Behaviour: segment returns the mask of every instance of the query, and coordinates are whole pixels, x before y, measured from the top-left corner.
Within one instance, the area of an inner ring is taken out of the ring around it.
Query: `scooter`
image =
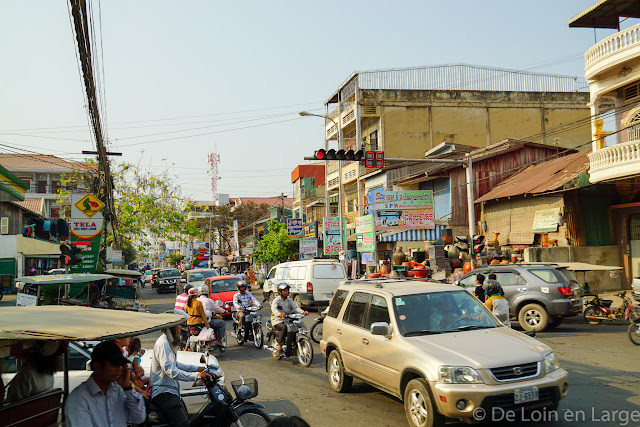
[[[329,310],[329,306],[320,313],[320,317],[316,318],[313,325],[310,329],[310,337],[315,343],[319,343],[322,338],[323,328],[323,322]]]
[[[262,307],[254,305],[250,305],[249,307],[244,307],[244,325],[241,324],[237,316],[237,310],[232,306],[228,306],[228,310],[232,311],[233,326],[234,330],[230,335],[236,339],[239,345],[243,345],[245,341],[253,341],[255,348],[260,349],[263,347],[264,340],[264,336],[261,324],[261,315],[257,311]],[[247,336],[244,326],[249,324],[250,330]]]
[[[230,382],[236,396],[235,400],[224,384],[224,373],[219,367],[212,365],[203,371],[211,375],[214,380],[200,379],[194,383],[193,387],[205,386],[208,402],[200,411],[189,420],[190,426],[211,425],[228,427],[233,425],[240,426],[266,426],[270,421],[268,416],[263,411],[263,406],[249,401],[258,395],[258,383],[256,379],[243,379]],[[169,421],[161,410],[151,402],[148,411],[148,425],[160,427],[169,426]]]
[[[312,363],[313,357],[313,349],[307,328],[301,320],[305,315],[301,313],[293,313],[285,316],[284,323],[287,327],[287,338],[282,350],[285,355],[297,355],[298,361],[302,366],[307,367]],[[267,338],[269,343],[267,348],[275,359],[281,360],[283,355],[278,353],[277,348],[277,331],[272,325],[271,321],[267,321],[266,325],[268,330]]]
[[[213,332],[212,332],[210,340],[203,340],[199,338],[199,336],[203,328],[201,326],[189,325],[187,327],[189,331],[189,337],[187,343],[187,348],[191,351],[204,353],[209,350],[213,350],[221,352],[221,353],[225,351],[227,346],[227,341],[226,336],[222,336],[219,343],[217,338]]]
[[[606,300],[600,299],[597,295],[591,300],[585,303],[587,306],[584,311],[583,315],[586,321],[591,324],[598,324],[605,320],[612,321],[623,318],[632,323],[636,319],[640,317],[640,307],[634,304],[634,302],[626,296],[626,290],[614,295],[622,299],[622,304],[614,309],[610,308],[613,302],[612,300]]]
[[[635,345],[640,345],[640,318],[635,318],[629,326],[627,332],[628,339]]]

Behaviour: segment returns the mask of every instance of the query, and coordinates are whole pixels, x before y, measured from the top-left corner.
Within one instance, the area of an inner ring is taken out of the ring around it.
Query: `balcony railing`
[[[640,24],[639,24],[624,30],[623,30],[603,40],[595,45],[585,53],[585,68],[587,69],[596,63],[607,57],[621,52],[632,47],[640,45]]]
[[[590,181],[593,183],[613,179],[636,175],[640,169],[640,140],[635,140],[624,143],[618,144],[601,149],[589,154],[590,162]]]

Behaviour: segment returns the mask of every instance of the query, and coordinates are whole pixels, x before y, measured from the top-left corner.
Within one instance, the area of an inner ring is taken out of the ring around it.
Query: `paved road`
[[[509,425],[540,425],[569,426],[579,424],[571,420],[572,416],[581,420],[580,425],[607,426],[640,426],[640,348],[629,343],[625,334],[627,325],[623,322],[588,326],[580,317],[568,320],[552,332],[538,334],[537,338],[553,348],[560,359],[561,366],[570,373],[570,394],[561,404],[555,422],[516,422]],[[300,415],[314,426],[334,425],[339,426],[407,426],[402,403],[393,397],[365,384],[356,381],[353,391],[348,394],[333,393],[328,385],[323,359],[318,345],[314,344],[315,357],[309,368],[301,368],[295,360],[275,361],[266,350],[256,350],[250,343],[240,347],[230,337],[228,351],[218,358],[229,380],[241,375],[258,379],[260,393],[257,400],[266,406],[269,411]],[[173,296],[157,295],[147,288],[142,292],[151,312],[161,312],[173,307]],[[315,317],[314,312],[306,319],[309,327]],[[269,314],[268,310],[262,310],[264,320]],[[227,330],[231,330],[231,322],[227,322]]]

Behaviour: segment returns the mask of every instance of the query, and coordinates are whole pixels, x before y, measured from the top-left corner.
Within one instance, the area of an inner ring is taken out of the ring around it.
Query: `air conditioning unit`
[[[0,220],[0,234],[5,235],[9,234],[9,217],[1,217]]]

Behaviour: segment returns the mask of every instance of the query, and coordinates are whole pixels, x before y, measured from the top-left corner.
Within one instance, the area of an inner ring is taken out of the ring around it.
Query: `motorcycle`
[[[223,353],[226,349],[227,343],[226,336],[221,337],[220,344],[213,331],[209,340],[202,340],[199,336],[202,330],[202,326],[192,325],[188,325],[187,328],[189,332],[189,336],[186,347],[191,351],[204,353],[213,350]]]
[[[640,345],[640,318],[636,318],[629,326],[627,332],[628,339],[635,345]]]
[[[316,318],[313,325],[310,329],[310,337],[314,342],[319,344],[322,338],[323,328],[323,323],[324,319],[328,313],[329,307],[328,307],[320,313],[320,317]]]
[[[244,319],[245,325],[243,325],[240,322],[237,316],[237,312],[233,306],[228,306],[228,310],[232,312],[233,325],[234,331],[230,334],[237,339],[238,345],[244,345],[246,335],[244,327],[249,324],[250,330],[246,341],[252,340],[255,348],[260,349],[263,347],[264,341],[264,336],[261,324],[261,315],[257,311],[262,307],[254,305],[250,305],[249,307],[244,307],[243,313],[245,314]]]
[[[307,328],[301,320],[305,315],[301,313],[293,313],[285,316],[284,323],[287,328],[287,338],[285,344],[282,348],[284,354],[297,355],[298,361],[302,366],[307,367],[312,363],[313,357],[313,349]],[[273,357],[279,360],[284,356],[278,353],[277,348],[277,331],[273,326],[271,321],[267,321],[268,332],[267,336],[269,344],[267,348],[272,354]],[[287,349],[290,344],[294,348]]]
[[[266,426],[269,422],[269,418],[263,411],[263,406],[249,401],[258,395],[258,385],[257,380],[247,378],[230,382],[236,396],[235,400],[224,384],[224,373],[219,367],[212,365],[203,371],[211,375],[213,380],[203,378],[196,381],[192,387],[205,386],[208,402],[200,411],[189,420],[189,425],[193,426],[206,425],[212,425],[228,427],[234,425],[239,427],[256,426]],[[160,427],[169,426],[169,422],[163,413],[151,402],[148,411],[148,425]]]
[[[591,300],[586,302],[587,307],[584,309],[583,315],[586,321],[590,324],[598,324],[605,320],[612,321],[623,318],[631,322],[640,317],[640,306],[634,305],[634,301],[627,297],[627,293],[626,290],[614,295],[622,299],[622,304],[618,307],[614,309],[610,309],[613,301],[600,299],[597,295]]]

